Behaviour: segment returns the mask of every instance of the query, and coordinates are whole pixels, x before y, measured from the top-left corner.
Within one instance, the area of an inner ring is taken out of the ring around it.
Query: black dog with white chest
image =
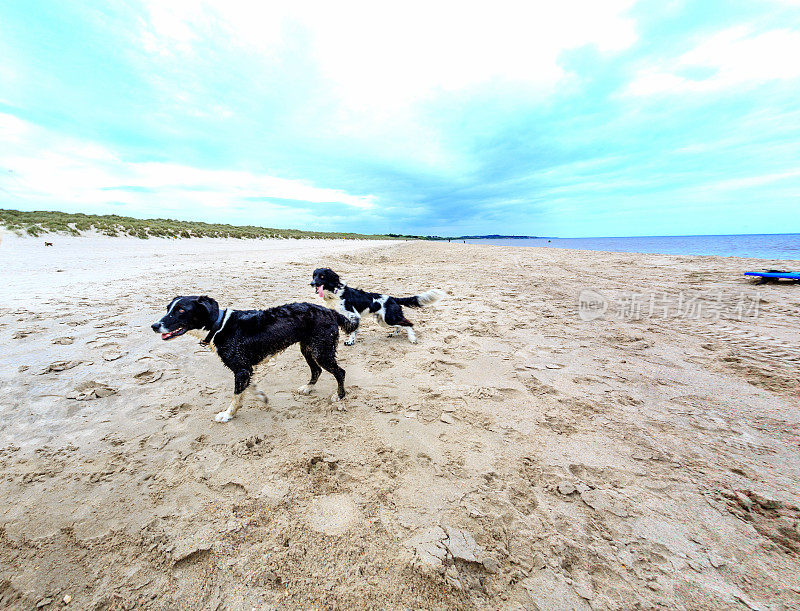
[[[445,293],[437,289],[432,289],[411,297],[393,297],[389,295],[365,291],[349,287],[341,281],[337,273],[328,268],[317,268],[313,273],[311,284],[329,307],[356,321],[365,313],[372,313],[380,325],[394,328],[392,334],[398,333],[401,328],[406,328],[410,343],[417,343],[412,321],[407,320],[401,306],[418,308],[434,304],[444,297]],[[354,329],[345,341],[345,345],[354,345],[357,329]]]
[[[174,298],[167,308],[167,314],[151,326],[154,332],[160,333],[163,340],[169,340],[188,332],[204,337],[202,344],[209,345],[216,350],[224,365],[233,371],[235,380],[233,397],[227,410],[218,413],[214,419],[218,422],[228,422],[242,405],[244,392],[249,389],[258,398],[267,403],[267,395],[250,384],[254,367],[266,359],[297,343],[311,370],[311,378],[308,384],[298,389],[301,394],[310,394],[323,369],[331,373],[336,379],[339,391],[331,397],[331,401],[340,401],[345,395],[344,382],[345,372],[337,363],[336,356],[339,328],[353,334],[359,322],[329,309],[311,303],[293,303],[262,310],[221,310],[215,300],[206,296],[181,296]]]

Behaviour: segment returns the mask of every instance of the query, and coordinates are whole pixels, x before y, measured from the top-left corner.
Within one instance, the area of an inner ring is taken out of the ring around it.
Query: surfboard
[[[753,276],[765,279],[787,279],[800,281],[800,273],[796,272],[780,271],[772,271],[754,272],[745,272],[745,276]]]

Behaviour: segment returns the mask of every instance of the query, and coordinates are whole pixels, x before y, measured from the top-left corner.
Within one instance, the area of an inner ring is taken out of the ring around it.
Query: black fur
[[[346,311],[361,314],[368,312],[373,314],[384,308],[385,312],[384,319],[387,324],[393,326],[403,326],[412,327],[413,323],[405,318],[401,306],[421,307],[416,296],[401,298],[389,296],[382,307],[378,300],[386,296],[379,293],[365,291],[344,285],[336,272],[328,268],[319,268],[314,271],[311,286],[317,287],[322,286],[325,290],[338,295]]]
[[[250,384],[254,366],[297,342],[311,370],[311,385],[315,384],[322,370],[328,371],[337,379],[339,399],[345,396],[344,382],[345,372],[336,362],[336,351],[340,327],[348,333],[354,332],[358,324],[337,312],[311,303],[292,303],[264,310],[233,310],[224,325],[213,337],[213,344],[224,365],[234,372],[234,394],[241,394]],[[152,326],[154,331],[162,334],[163,339],[171,339],[193,329],[208,331],[210,335],[220,327],[220,308],[215,300],[206,296],[185,296],[176,298],[168,305],[168,313]]]
[[[445,294],[439,289],[428,290],[418,295],[407,297],[394,297],[389,295],[355,289],[345,285],[334,271],[328,268],[318,268],[313,273],[311,286],[315,287],[319,296],[323,298],[329,307],[355,319],[366,313],[374,314],[377,323],[393,328],[392,336],[404,328],[411,342],[416,344],[416,337],[412,322],[405,318],[402,306],[418,308],[438,302]],[[357,336],[354,330],[345,341],[345,345],[353,345]]]

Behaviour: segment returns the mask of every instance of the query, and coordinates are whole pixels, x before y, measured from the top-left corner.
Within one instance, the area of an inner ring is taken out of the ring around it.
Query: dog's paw
[[[336,411],[345,412],[348,410],[343,399],[338,396],[338,394],[333,394],[330,398],[331,403],[333,404]]]
[[[310,395],[313,390],[313,385],[308,384],[302,386],[297,389],[297,392],[302,395]]]
[[[268,397],[264,391],[259,390],[254,393],[254,397],[259,400],[263,402],[263,403],[268,405],[269,401]]]
[[[416,338],[410,338],[409,341],[413,344],[417,344],[418,342]]]
[[[225,423],[231,420],[233,416],[231,416],[227,411],[223,411],[216,414],[215,419],[216,422]]]
[[[352,340],[348,339],[349,340],[344,340],[343,344],[347,346],[351,346],[354,345],[355,341],[356,340]]]

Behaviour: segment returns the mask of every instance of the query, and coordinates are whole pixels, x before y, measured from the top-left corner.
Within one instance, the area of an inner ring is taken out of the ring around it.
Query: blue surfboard
[[[753,276],[761,278],[765,281],[769,279],[786,279],[800,281],[800,273],[796,272],[781,271],[775,270],[767,270],[769,271],[755,272],[745,272],[745,276]]]

